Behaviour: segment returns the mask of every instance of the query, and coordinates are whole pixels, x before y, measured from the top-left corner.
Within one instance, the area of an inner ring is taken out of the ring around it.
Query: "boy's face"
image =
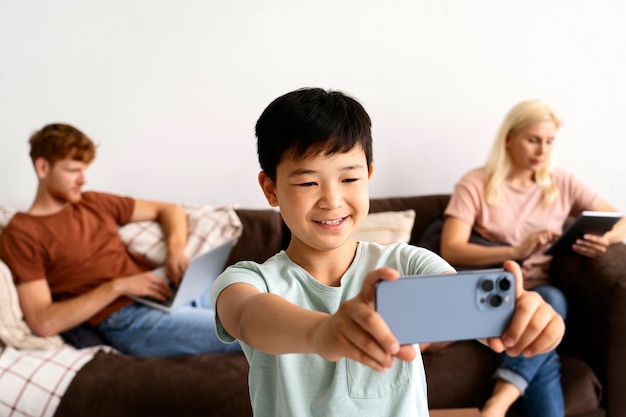
[[[357,147],[349,152],[330,155],[321,154],[302,160],[295,160],[287,156],[277,165],[276,183],[272,182],[262,171],[259,177],[259,181],[270,205],[280,208],[281,214],[292,234],[290,248],[302,245],[307,248],[324,251],[336,249],[347,243],[353,244],[353,233],[369,211],[369,180],[373,169],[367,166],[366,157],[361,147]]]

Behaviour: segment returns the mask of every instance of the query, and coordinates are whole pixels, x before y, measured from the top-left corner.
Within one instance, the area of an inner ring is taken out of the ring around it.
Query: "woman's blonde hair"
[[[501,197],[501,191],[505,181],[512,167],[512,160],[506,148],[506,142],[510,135],[517,132],[526,127],[535,123],[550,120],[554,122],[558,131],[561,122],[552,109],[545,103],[539,100],[527,100],[519,103],[510,110],[499,129],[486,163],[486,172],[487,178],[485,194],[487,203],[492,205],[498,202]],[[544,203],[550,205],[556,198],[558,191],[551,174],[553,161],[550,153],[544,165],[536,172],[535,180],[544,193]]]

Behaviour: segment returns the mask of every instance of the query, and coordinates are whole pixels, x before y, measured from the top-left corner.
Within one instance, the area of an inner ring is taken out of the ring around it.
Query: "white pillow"
[[[13,216],[16,212],[16,210],[11,208],[5,207],[0,206],[0,233],[2,232],[3,228],[7,225],[9,221]]]
[[[189,257],[194,257],[232,239],[237,239],[242,235],[243,226],[232,206],[216,206],[197,204],[187,204],[182,206],[187,214],[189,235],[185,253]],[[167,248],[162,229],[158,221],[143,221],[130,223],[121,227],[119,231],[123,241],[128,245],[129,250],[144,257],[154,264],[159,265],[165,262]]]
[[[46,338],[34,335],[24,320],[11,272],[7,266],[0,260],[0,342],[0,352],[3,350],[3,345],[12,346],[18,349],[51,349],[62,345],[62,339],[58,336]],[[8,207],[0,207],[0,233],[16,212],[16,210]]]
[[[414,210],[407,210],[403,211],[391,211],[368,214],[366,218],[356,231],[354,236],[356,241],[375,242],[385,245],[397,242],[402,242],[409,243],[413,227],[416,214]]]
[[[13,282],[12,275],[8,267],[4,263],[0,261],[0,339],[5,345],[14,347],[18,349],[50,349],[60,347],[63,343],[61,336],[45,337],[40,337],[33,334],[24,320],[15,286]]]

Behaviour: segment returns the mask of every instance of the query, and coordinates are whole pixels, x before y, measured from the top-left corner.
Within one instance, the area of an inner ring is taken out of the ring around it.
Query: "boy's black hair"
[[[371,121],[369,115],[358,101],[340,91],[324,90],[320,88],[302,88],[279,97],[269,104],[258,120],[255,127],[258,157],[261,168],[271,180],[275,182],[277,166],[286,154],[296,159],[303,159],[320,153],[329,154],[348,152],[358,145],[362,147],[369,167],[372,162],[372,150]]]

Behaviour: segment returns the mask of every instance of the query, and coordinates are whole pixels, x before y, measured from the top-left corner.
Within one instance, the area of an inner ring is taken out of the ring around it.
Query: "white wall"
[[[311,86],[340,89],[358,97],[373,118],[376,168],[370,191],[374,197],[449,192],[462,172],[482,164],[501,119],[511,106],[526,98],[544,98],[558,110],[565,122],[556,143],[557,162],[576,173],[622,211],[626,211],[623,114],[626,106],[626,2],[607,0],[587,2],[529,0],[522,2],[495,0],[324,0],[314,1],[272,0],[204,1],[110,0],[92,3],[76,0],[0,0],[0,204],[27,210],[35,192],[35,178],[28,156],[27,139],[33,131],[55,120],[76,125],[99,143],[99,154],[91,169],[88,188],[178,202],[235,203],[247,207],[267,207],[256,181],[258,168],[253,127],[263,108],[276,97],[298,87]]]

